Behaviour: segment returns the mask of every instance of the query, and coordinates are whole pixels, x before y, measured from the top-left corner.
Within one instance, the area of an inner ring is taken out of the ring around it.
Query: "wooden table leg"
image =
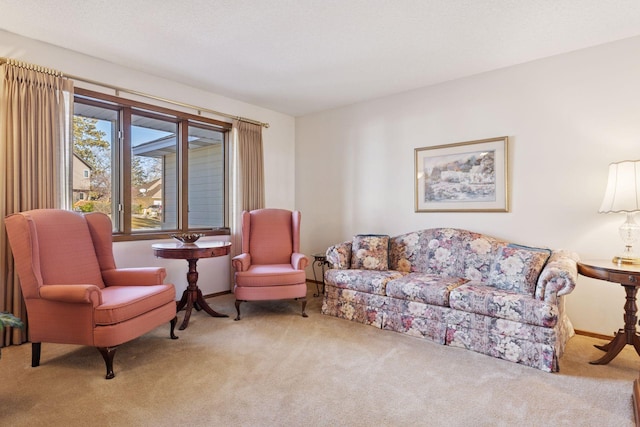
[[[229,317],[228,315],[219,313],[212,309],[206,301],[204,300],[203,295],[200,289],[198,287],[197,292],[197,297],[196,302],[200,307],[203,310],[213,317]]]
[[[599,365],[606,364],[608,363],[619,354],[619,353],[627,344],[627,336],[626,331],[621,329],[615,336],[613,340],[609,343],[603,346],[593,345],[597,348],[601,350],[606,351],[606,354],[599,359],[589,362],[590,364]]]
[[[624,307],[625,311],[624,317],[625,325],[624,329],[619,330],[612,341],[604,345],[594,345],[597,348],[607,353],[599,359],[589,362],[590,364],[599,365],[608,363],[619,354],[622,349],[627,345],[633,345],[640,356],[640,339],[636,331],[637,316],[636,315],[637,311],[636,296],[638,289],[636,286],[628,285],[621,285],[625,288],[626,294],[626,302]]]
[[[228,317],[228,315],[218,313],[209,306],[204,299],[201,290],[197,287],[198,273],[196,267],[197,263],[197,259],[188,259],[189,266],[189,270],[187,274],[188,287],[183,293],[182,297],[177,306],[177,312],[185,308],[185,315],[182,323],[179,328],[181,330],[185,330],[188,325],[193,308],[201,309],[214,317]]]

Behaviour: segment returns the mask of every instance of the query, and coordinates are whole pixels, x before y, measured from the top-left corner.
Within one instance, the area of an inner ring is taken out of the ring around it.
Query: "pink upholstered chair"
[[[175,340],[174,330],[176,318],[175,287],[171,284],[162,284],[167,273],[163,267],[117,269],[112,252],[112,226],[109,217],[100,213],[81,214],[63,210],[39,209],[6,216],[5,224],[26,306],[30,340],[32,344],[32,367],[39,366],[42,342],[96,346],[105,360],[107,380],[114,377],[113,360],[117,346],[140,336],[166,322],[170,323],[170,337]]]
[[[308,258],[299,252],[300,242],[299,236],[301,216],[300,212],[280,209],[261,209],[242,212],[242,254],[233,258],[232,263],[236,271],[235,276],[236,320],[240,320],[240,303],[244,301],[294,299],[300,299],[302,303],[302,317],[308,317],[305,311],[307,290],[305,268],[308,264]]]

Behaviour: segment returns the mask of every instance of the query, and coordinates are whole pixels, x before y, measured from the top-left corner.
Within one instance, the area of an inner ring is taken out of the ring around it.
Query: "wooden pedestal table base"
[[[189,269],[187,273],[187,278],[188,286],[177,305],[177,312],[185,309],[185,315],[182,323],[178,329],[183,330],[188,326],[193,308],[197,310],[203,310],[213,317],[228,317],[228,315],[219,313],[212,309],[204,299],[201,290],[197,287],[198,275],[196,267],[198,260],[202,258],[208,258],[228,255],[230,253],[231,243],[227,242],[196,242],[191,244],[173,243],[160,243],[152,245],[155,256],[171,259],[185,259],[188,261]]]
[[[636,315],[637,311],[636,296],[638,288],[635,286],[623,285],[626,292],[625,314],[624,315],[625,325],[624,329],[620,329],[612,341],[605,345],[593,345],[597,348],[607,353],[599,359],[589,363],[596,365],[606,364],[615,358],[626,345],[633,345],[637,353],[640,355],[640,338],[636,331],[637,317]]]

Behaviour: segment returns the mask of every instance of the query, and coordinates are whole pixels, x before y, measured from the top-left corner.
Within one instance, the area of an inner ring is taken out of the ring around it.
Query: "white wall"
[[[349,239],[355,233],[385,233],[393,235],[423,228],[446,226],[465,228],[524,244],[575,250],[583,259],[609,258],[622,247],[616,228],[625,220],[622,215],[603,215],[597,213],[605,188],[609,162],[640,158],[640,38],[634,38],[421,89],[303,117],[296,119],[296,206],[303,212],[302,239],[304,253],[324,251],[330,244]],[[510,137],[510,176],[512,208],[510,213],[414,213],[414,148],[503,136]],[[623,325],[624,292],[620,285],[580,277],[577,288],[567,299],[568,312],[577,329],[610,335]]]
[[[0,57],[7,57],[59,70],[65,74],[124,88],[237,116],[241,116],[269,123],[270,127],[263,130],[265,166],[265,192],[267,207],[295,208],[294,152],[295,140],[295,119],[291,116],[248,104],[195,88],[109,63],[84,55],[0,30]],[[121,267],[140,265],[164,265],[168,270],[168,281],[174,282],[179,296],[187,286],[186,277],[187,261],[158,260],[153,257],[150,246],[154,241],[116,243],[114,248],[116,260]],[[218,259],[201,260],[198,264],[199,285],[204,294],[230,290],[230,265],[229,256]],[[101,90],[97,87],[79,81],[76,86],[96,90]]]

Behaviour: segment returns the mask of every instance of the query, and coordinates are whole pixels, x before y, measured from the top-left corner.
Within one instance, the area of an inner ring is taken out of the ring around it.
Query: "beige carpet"
[[[0,363],[0,425],[13,426],[303,426],[634,426],[631,398],[633,381],[638,375],[640,360],[630,345],[607,366],[591,366],[587,362],[603,354],[592,345],[603,341],[576,335],[561,360],[561,373],[551,374],[464,350],[445,346],[320,314],[321,298],[313,298],[310,294],[307,319],[300,317],[300,304],[292,301],[243,303],[243,319],[235,323],[232,294],[208,300],[216,310],[229,314],[231,318],[211,318],[203,312],[195,312],[186,331],[178,331],[179,341],[168,340],[168,325],[120,347],[115,358],[115,379],[105,381],[103,360],[94,348],[65,345],[43,344],[40,368],[30,368],[30,345],[3,348]]]

